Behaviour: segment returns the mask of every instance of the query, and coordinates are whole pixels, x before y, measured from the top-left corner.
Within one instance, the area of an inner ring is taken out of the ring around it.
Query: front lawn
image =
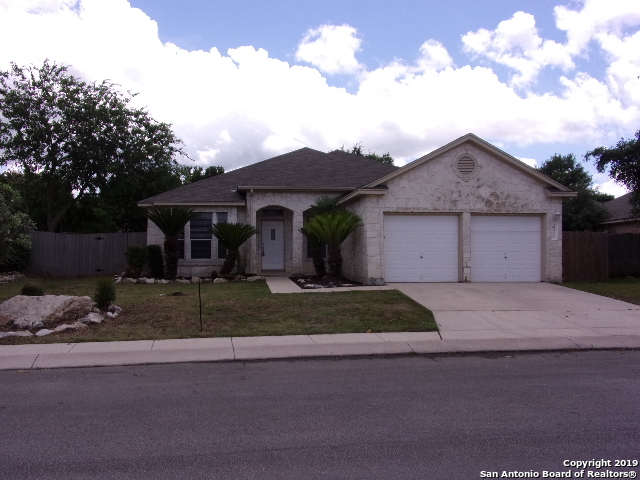
[[[586,282],[568,282],[561,284],[567,287],[617,299],[633,304],[640,305],[640,278],[613,278],[606,282],[596,282],[592,283]]]
[[[116,304],[123,308],[123,313],[117,318],[81,331],[59,333],[39,338],[10,337],[0,340],[0,345],[31,343],[53,343],[213,337],[379,332],[422,331],[437,331],[437,325],[431,312],[397,291],[376,291],[294,294],[272,294],[264,282],[201,284],[204,331],[200,333],[198,291],[198,284],[156,284],[150,285],[116,284]],[[25,283],[38,284],[47,294],[82,295],[93,296],[99,278],[29,278],[0,286],[0,302],[18,294]],[[176,292],[183,292],[185,296],[171,296]]]

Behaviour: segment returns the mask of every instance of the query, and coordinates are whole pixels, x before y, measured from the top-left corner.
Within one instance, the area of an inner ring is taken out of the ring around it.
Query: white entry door
[[[536,216],[471,216],[471,282],[541,282],[541,218]]]
[[[262,224],[261,236],[262,240],[262,270],[284,270],[284,221],[268,221],[264,220]]]
[[[385,214],[384,222],[385,280],[389,282],[457,282],[459,277],[458,215],[399,215]]]

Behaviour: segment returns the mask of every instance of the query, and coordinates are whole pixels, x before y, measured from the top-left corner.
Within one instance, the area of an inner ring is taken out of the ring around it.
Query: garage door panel
[[[412,215],[385,215],[384,220],[385,252],[385,281],[410,282],[435,282],[458,281],[458,216]]]
[[[531,282],[541,281],[541,225],[539,217],[496,216],[472,216],[471,223],[471,280],[475,282],[506,282],[510,281]]]

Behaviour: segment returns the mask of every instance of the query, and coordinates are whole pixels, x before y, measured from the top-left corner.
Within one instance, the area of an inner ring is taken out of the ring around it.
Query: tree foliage
[[[628,190],[632,192],[631,201],[634,215],[640,216],[640,129],[635,133],[635,137],[628,140],[622,139],[613,147],[607,148],[603,147],[599,147],[589,152],[585,156],[586,159],[592,158],[595,161],[598,172],[602,173],[608,168],[612,179],[618,183],[625,186]]]
[[[21,211],[21,199],[18,193],[8,185],[0,183],[0,272],[12,270],[23,270],[28,264],[32,244],[31,241],[31,235],[34,225],[26,213]]]
[[[242,223],[225,222],[223,223],[217,223],[213,225],[212,230],[213,235],[227,248],[227,255],[220,273],[224,277],[229,276],[237,261],[240,265],[240,247],[248,240],[258,232],[254,226]]]
[[[557,153],[541,165],[539,171],[567,187],[578,193],[577,197],[563,199],[563,231],[593,231],[599,223],[606,220],[608,213],[602,202],[613,199],[613,196],[601,193],[592,188],[593,182],[592,176],[577,161],[573,154],[562,155]]]
[[[187,165],[178,165],[177,171],[184,185],[192,183],[219,175],[224,174],[224,167],[220,166],[211,166],[204,169],[200,166],[190,167]]]
[[[99,83],[88,83],[68,73],[69,67],[47,61],[40,67],[33,66],[21,67],[12,62],[11,69],[0,72],[0,165],[12,165],[20,170],[28,182],[37,178],[40,200],[43,204],[47,230],[54,231],[69,209],[86,198],[111,191],[111,198],[121,202],[102,201],[108,207],[122,210],[122,203],[131,202],[130,196],[121,194],[146,183],[145,174],[157,170],[173,174],[176,164],[175,155],[184,154],[181,141],[175,136],[168,124],[154,121],[145,109],[129,106],[134,95],[118,91],[113,83],[105,80]]]
[[[158,206],[150,208],[147,212],[148,218],[162,231],[165,236],[164,246],[165,264],[165,278],[171,280],[175,280],[177,273],[177,268],[179,257],[179,236],[186,223],[196,218],[198,214],[188,207],[182,206]]]
[[[342,274],[342,266],[343,262],[341,252],[341,245],[357,227],[362,225],[361,218],[353,213],[346,210],[332,212],[314,216],[305,225],[305,229],[312,235],[318,238],[328,246],[329,254],[328,263],[330,276],[336,278],[341,278]]]
[[[392,165],[394,164],[394,160],[391,156],[389,152],[380,155],[375,152],[369,151],[366,155],[363,151],[363,146],[359,143],[355,143],[351,149],[345,149],[344,144],[341,148],[341,150],[355,155],[362,156],[372,159],[381,163]]]

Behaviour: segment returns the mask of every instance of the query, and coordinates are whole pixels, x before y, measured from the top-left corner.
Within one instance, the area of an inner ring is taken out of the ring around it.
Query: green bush
[[[31,284],[26,284],[22,287],[21,291],[21,295],[30,296],[42,296],[44,295],[44,291],[39,287],[35,285]]]
[[[99,309],[104,310],[108,308],[111,303],[115,302],[116,297],[115,284],[112,279],[108,278],[103,278],[99,280],[94,298],[95,303]]]
[[[136,277],[140,277],[144,268],[147,263],[148,255],[147,247],[140,245],[132,245],[127,248],[126,257],[128,264],[128,273]]]
[[[148,259],[149,275],[154,278],[164,278],[164,263],[162,250],[160,245],[148,245],[147,247]]]

